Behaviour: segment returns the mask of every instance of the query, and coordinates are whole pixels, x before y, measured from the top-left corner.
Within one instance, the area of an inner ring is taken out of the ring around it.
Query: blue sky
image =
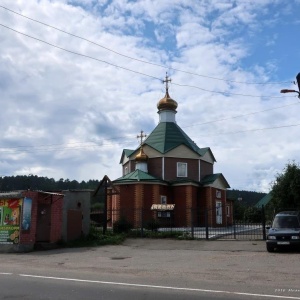
[[[282,171],[288,161],[300,162],[299,145],[299,119],[300,103],[296,94],[279,94],[282,88],[298,89],[292,82],[300,71],[299,18],[300,0],[287,1],[265,0],[256,1],[240,0],[208,0],[204,1],[172,0],[157,1],[51,0],[14,1],[0,0],[0,83],[2,120],[0,124],[0,176],[35,174],[41,176],[79,180],[100,179],[106,174],[113,180],[121,176],[119,161],[123,148],[135,149],[138,145],[136,135],[142,130],[149,134],[158,123],[156,103],[164,96],[164,87],[161,82],[167,71],[172,79],[170,94],[178,103],[177,124],[201,147],[210,147],[217,161],[214,170],[223,174],[232,188],[267,192],[277,173]],[[81,37],[81,39],[35,22],[27,18],[36,20]]]

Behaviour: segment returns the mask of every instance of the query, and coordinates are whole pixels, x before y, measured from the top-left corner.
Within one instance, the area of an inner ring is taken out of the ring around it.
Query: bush
[[[148,221],[145,226],[146,229],[149,230],[156,232],[157,232],[158,228],[160,227],[159,222],[158,222],[154,219],[152,219]]]
[[[72,241],[70,241],[60,246],[71,247],[89,247],[107,245],[114,245],[121,244],[126,238],[127,237],[123,234],[115,234],[108,230],[104,236],[101,229],[94,226],[91,226],[90,232],[87,236],[83,236],[80,238],[76,240]]]
[[[257,223],[261,222],[262,218],[262,214],[261,210],[255,207],[249,207],[245,210],[244,215],[244,220],[247,222],[253,223]]]
[[[144,237],[148,238],[159,239],[174,239],[187,240],[191,240],[192,238],[190,234],[190,233],[179,231],[149,231],[144,233]]]
[[[125,217],[121,217],[118,221],[114,222],[113,227],[113,232],[116,233],[128,233],[133,227],[133,226]]]
[[[97,203],[92,204],[91,206],[91,210],[94,211],[99,210],[103,210],[104,208],[104,203],[97,202]]]

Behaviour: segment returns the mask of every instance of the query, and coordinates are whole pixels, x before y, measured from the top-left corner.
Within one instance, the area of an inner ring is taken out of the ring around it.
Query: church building
[[[182,227],[194,227],[208,225],[214,227],[232,225],[232,205],[226,199],[226,190],[230,187],[224,176],[220,173],[214,173],[215,158],[210,148],[200,148],[176,123],[176,116],[178,105],[169,95],[168,86],[169,80],[167,75],[164,81],[166,85],[166,94],[157,104],[159,119],[159,123],[147,138],[142,131],[139,137],[141,141],[140,146],[136,149],[123,149],[120,162],[122,169],[123,176],[113,181],[113,185],[120,193],[108,196],[107,206],[109,225],[124,216],[135,228],[141,228],[147,221],[154,220],[163,226]]]

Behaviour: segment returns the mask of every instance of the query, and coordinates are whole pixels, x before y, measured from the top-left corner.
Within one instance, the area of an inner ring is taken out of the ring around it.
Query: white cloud
[[[282,7],[280,1],[261,1],[257,2],[241,1],[204,1],[200,2],[179,0],[173,1],[93,1],[87,0],[65,1],[13,1],[5,0],[0,4],[20,13],[80,36],[125,55],[157,64],[208,76],[202,77],[144,63],[124,57],[106,49],[39,24],[0,8],[0,23],[47,42],[97,59],[95,60],[65,52],[2,27],[0,31],[0,79],[2,119],[0,123],[1,175],[13,175],[30,173],[51,177],[81,180],[101,179],[105,173],[113,180],[121,175],[119,160],[123,148],[134,148],[138,145],[135,137],[141,129],[149,134],[157,123],[156,104],[164,94],[164,87],[157,78],[163,78],[166,71],[170,72],[173,82],[170,89],[171,96],[179,103],[177,118],[178,123],[200,147],[210,146],[217,159],[215,171],[224,173],[232,188],[266,190],[276,171],[281,170],[289,159],[300,160],[296,144],[299,128],[295,127],[257,131],[248,130],[298,124],[298,105],[287,106],[276,110],[267,110],[295,102],[297,98],[259,98],[263,96],[280,96],[279,90],[287,86],[250,85],[238,82],[248,82],[285,81],[295,74],[285,74],[283,80],[278,73],[280,56],[264,61],[251,61],[252,49],[266,29],[265,24],[274,29],[284,21],[282,16],[293,14],[290,9],[273,19],[274,8]],[[280,35],[268,33],[269,45],[276,46],[280,41]],[[113,64],[155,77],[149,77],[113,66]],[[259,96],[251,97],[209,92],[210,91]],[[179,86],[175,83],[200,87],[204,90]],[[223,78],[233,81],[216,80],[212,78]],[[230,132],[244,131],[234,134]],[[269,51],[262,48],[261,52]]]

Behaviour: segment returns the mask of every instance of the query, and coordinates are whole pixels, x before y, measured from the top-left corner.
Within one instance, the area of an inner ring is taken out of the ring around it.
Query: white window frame
[[[226,213],[227,217],[230,217],[230,207],[228,204],[226,207]]]
[[[216,193],[216,198],[220,199],[222,195],[221,191],[219,190],[217,190]]]
[[[222,206],[222,202],[219,200],[217,200],[216,203],[216,224],[217,224],[221,225],[223,222],[223,217]]]
[[[181,162],[177,162],[177,177],[187,177],[188,173],[187,175],[188,172],[187,171],[187,163]]]
[[[161,202],[160,200],[161,204],[167,204],[167,196],[163,195],[159,196],[161,197]]]

